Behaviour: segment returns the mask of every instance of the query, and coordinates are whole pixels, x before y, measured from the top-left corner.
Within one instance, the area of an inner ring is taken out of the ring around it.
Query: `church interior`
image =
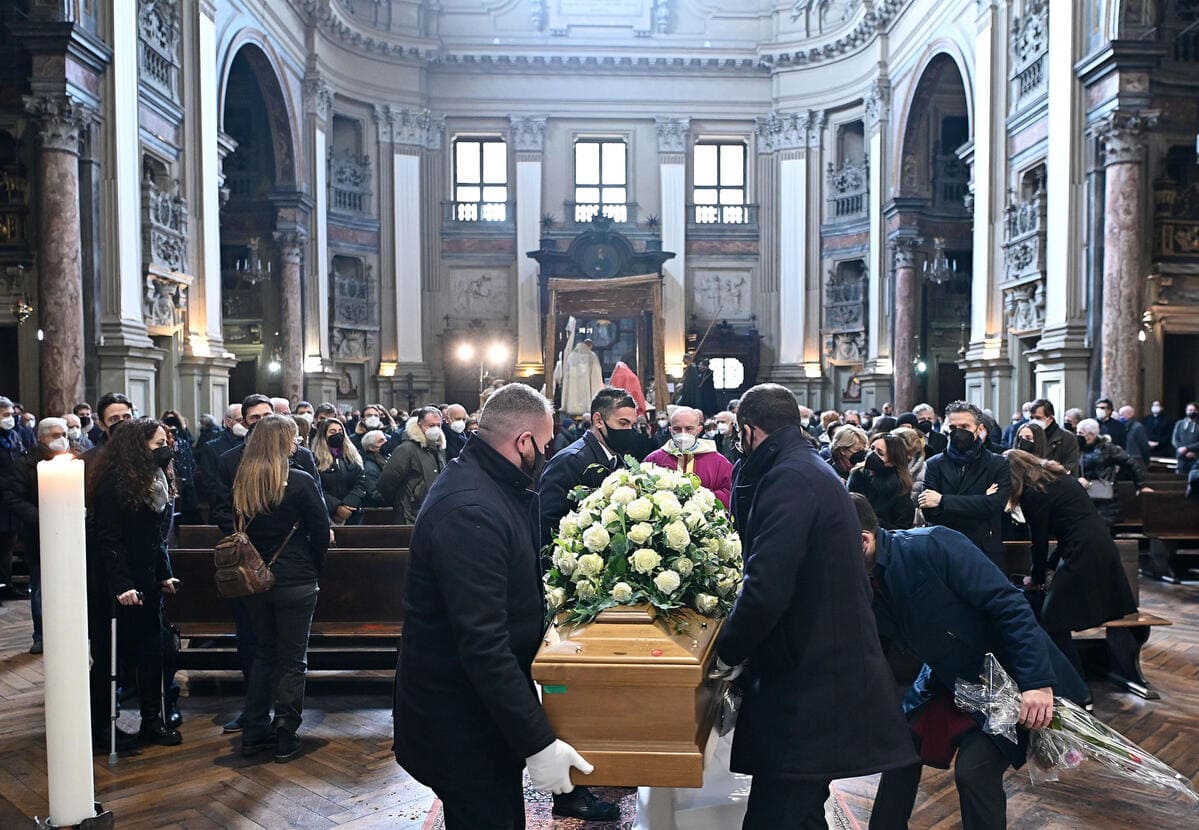
[[[472,415],[497,380],[523,381],[553,398],[572,350],[586,338],[606,380],[622,360],[658,412],[679,397],[692,356],[706,365],[717,410],[761,382],[784,384],[812,412],[903,412],[965,399],[1007,428],[1034,399],[1088,416],[1101,398],[1176,422],[1199,395],[1199,10],[1197,0],[6,0],[0,13],[0,394],[47,417],[120,391],[142,415],[175,410],[194,425],[255,393],[352,412],[460,403]],[[250,763],[220,727],[239,707],[241,676],[220,646],[229,633],[196,605],[188,667],[180,671],[183,747],[153,747],[116,763],[95,755],[95,798],[124,828],[443,828],[433,796],[391,758],[391,688],[401,604],[386,558],[408,547],[364,523],[338,545],[357,578],[322,590],[344,621],[313,632],[304,751],[288,766]],[[1174,509],[1133,494],[1120,529],[1134,539],[1130,580],[1143,614],[1134,655],[1141,693],[1093,679],[1094,714],[1199,785],[1199,583],[1177,551],[1199,547],[1199,504],[1184,500],[1174,457],[1147,464],[1146,480]],[[0,826],[29,827],[49,813],[42,662],[29,653],[30,604],[5,599],[0,611]],[[1199,824],[1193,808],[1097,772],[1034,785],[1023,770],[1006,777],[1012,828],[1184,828]],[[959,827],[953,772],[927,769],[910,827]],[[866,827],[877,782],[877,777],[836,782],[829,826]],[[203,581],[217,534],[183,525],[176,540],[183,583]],[[623,817],[610,825],[551,818],[548,796],[529,794],[530,828],[635,827],[635,797],[618,791]],[[1171,565],[1163,579],[1143,567],[1165,543]],[[561,397],[562,416],[588,415]],[[1101,652],[1105,631],[1085,634]]]

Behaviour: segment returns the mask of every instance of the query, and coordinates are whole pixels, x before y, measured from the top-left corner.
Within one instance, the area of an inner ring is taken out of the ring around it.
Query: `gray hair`
[[[673,427],[676,418],[683,417],[688,417],[696,419],[701,428],[704,424],[704,413],[700,410],[696,408],[687,406],[677,406],[669,417],[670,422]]]
[[[913,414],[918,416],[926,412],[935,416],[935,410],[930,404],[924,403],[920,403],[912,409]]]
[[[1087,418],[1082,420],[1076,425],[1075,429],[1077,433],[1085,433],[1095,435],[1099,435],[1101,430],[1098,421],[1092,418]]]
[[[65,431],[68,429],[67,423],[63,418],[57,417],[47,417],[38,422],[36,433],[39,438],[43,435],[47,433],[52,429],[59,428]]]
[[[0,408],[13,408],[13,402],[8,398],[0,395]]]
[[[479,415],[479,432],[486,437],[507,438],[531,429],[546,416],[553,417],[553,406],[546,397],[531,387],[520,383],[509,383],[497,389],[486,401]]]
[[[241,415],[242,404],[240,403],[229,404],[224,413],[224,418],[235,421],[240,419]]]
[[[387,437],[383,431],[377,429],[368,431],[363,435],[361,441],[363,450],[368,452],[375,451],[387,441]]]

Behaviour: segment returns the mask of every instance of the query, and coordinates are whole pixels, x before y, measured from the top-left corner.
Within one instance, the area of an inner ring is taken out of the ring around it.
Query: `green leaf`
[[[623,558],[628,553],[629,544],[627,536],[622,533],[613,536],[609,544],[609,549],[615,556]]]

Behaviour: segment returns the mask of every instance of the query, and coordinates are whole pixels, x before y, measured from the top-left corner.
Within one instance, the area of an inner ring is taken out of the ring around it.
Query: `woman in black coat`
[[[1098,422],[1093,419],[1084,419],[1076,427],[1080,450],[1081,483],[1085,487],[1100,514],[1110,527],[1123,521],[1118,499],[1112,492],[1112,497],[1100,497],[1092,483],[1099,482],[1105,485],[1113,485],[1119,479],[1132,479],[1137,489],[1137,493],[1153,491],[1146,486],[1144,471],[1139,463],[1107,436],[1101,434]]]
[[[177,505],[181,524],[200,524],[199,503],[196,481],[196,471],[197,467],[192,436],[188,429],[186,420],[175,410],[166,410],[160,419],[168,433],[168,440],[174,450],[173,473],[178,494]]]
[[[847,485],[850,492],[860,493],[867,498],[875,512],[882,528],[888,530],[905,530],[913,527],[915,516],[915,505],[911,497],[912,481],[908,465],[907,447],[902,438],[892,434],[879,434],[871,441],[871,449],[862,463],[854,467],[849,476]]]
[[[276,762],[285,762],[297,754],[300,746],[296,733],[302,721],[308,639],[318,591],[318,580],[329,544],[330,522],[315,480],[304,471],[289,467],[289,459],[298,446],[296,425],[290,417],[270,414],[254,425],[234,480],[232,500],[238,528],[243,528],[274,574],[276,583],[269,591],[243,599],[257,640],[243,713],[242,755],[251,756],[273,749]]]
[[[317,425],[311,443],[311,447],[321,479],[321,488],[330,518],[336,524],[359,524],[363,518],[360,512],[366,497],[363,460],[353,440],[347,440],[344,425],[337,418],[328,418]]]
[[[166,543],[173,515],[174,483],[170,469],[174,456],[162,423],[150,417],[123,423],[109,433],[109,439],[88,470],[88,527],[89,609],[93,622],[93,728],[102,739],[106,733],[109,661],[107,636],[108,624],[115,601],[118,647],[123,662],[135,663],[141,721],[138,737],[142,742],[174,746],[182,741],[180,733],[166,725],[162,719],[163,641],[162,593],[174,594],[178,581],[173,576]]]
[[[1137,608],[1118,552],[1105,523],[1083,486],[1060,465],[1020,450],[1012,450],[1006,453],[1011,471],[1012,488],[1009,505],[1019,506],[1029,526],[1032,543],[1032,571],[1029,581],[1031,585],[1044,586],[1048,569],[1054,571],[1054,578],[1047,591],[1041,614],[1041,623],[1054,641],[1081,673],[1081,664],[1071,638],[1072,631],[1090,628],[1134,612]],[[1056,539],[1057,545],[1051,556],[1049,548],[1050,539]]]
[[[362,436],[362,455],[363,473],[362,484],[364,492],[362,507],[388,508],[392,504],[379,493],[377,487],[378,481],[387,462],[387,456],[382,451],[388,442],[388,436],[380,430],[373,430]]]

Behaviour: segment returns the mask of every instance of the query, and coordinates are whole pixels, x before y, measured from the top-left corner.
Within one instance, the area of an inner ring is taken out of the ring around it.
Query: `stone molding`
[[[836,59],[867,45],[897,17],[910,0],[876,0],[872,8],[868,9],[853,28],[835,40],[793,51],[783,51],[776,53],[762,53],[761,60],[766,64],[777,68],[789,65],[804,65]]]
[[[273,237],[278,247],[281,262],[285,264],[301,264],[303,260],[304,248],[307,241],[307,236],[304,232],[297,230],[286,230],[284,231],[275,231]]]
[[[905,268],[916,269],[920,254],[920,247],[923,243],[923,237],[905,237],[894,238],[890,243],[896,269]]]
[[[430,110],[411,110],[386,104],[373,106],[379,142],[430,150],[441,150],[445,124],[445,115],[434,115]]]
[[[316,115],[319,121],[324,122],[329,119],[333,107],[334,95],[332,88],[324,79],[320,71],[311,67],[304,78],[304,105],[305,111]]]
[[[799,113],[782,113],[772,112],[757,118],[754,132],[757,140],[757,152],[765,154],[788,150],[806,150],[810,142],[809,133],[814,113],[810,111]]]
[[[1125,111],[1115,110],[1097,124],[1096,133],[1104,144],[1104,165],[1109,166],[1114,164],[1133,163],[1138,164],[1143,161],[1147,147],[1147,132],[1157,125],[1158,111]]]
[[[26,112],[37,121],[39,139],[42,149],[66,152],[78,155],[80,131],[91,123],[96,115],[95,109],[66,95],[41,94],[24,97]]]
[[[509,117],[510,123],[510,135],[514,151],[520,153],[541,153],[544,148],[544,133],[548,116],[524,116],[512,115]]]
[[[823,145],[824,128],[826,127],[827,115],[824,110],[816,110],[809,113],[808,136],[808,147],[811,149],[821,149]]]
[[[863,97],[864,115],[867,129],[872,130],[878,127],[880,123],[887,120],[891,101],[891,83],[886,77],[880,77],[872,81]]]
[[[690,128],[690,118],[679,118],[655,117],[655,122],[658,140],[658,149],[660,154],[674,154],[685,153],[689,150]]]

